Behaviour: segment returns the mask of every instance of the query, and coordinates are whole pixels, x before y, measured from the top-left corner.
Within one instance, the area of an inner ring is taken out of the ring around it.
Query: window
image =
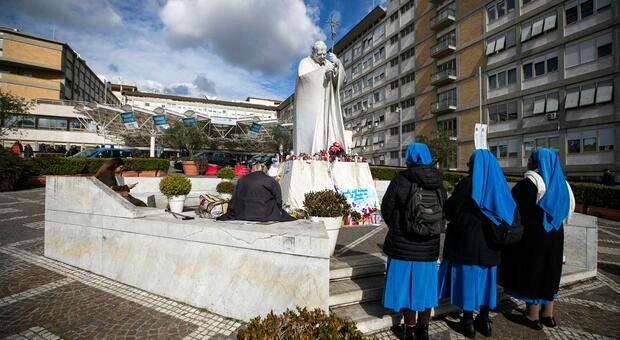
[[[512,68],[514,69],[505,70],[489,75],[489,89],[495,89],[502,88],[512,84],[516,84],[516,69]]]
[[[522,25],[521,32],[521,42],[523,42],[529,40],[531,37],[531,24],[529,23],[525,23],[527,24]]]
[[[487,109],[489,115],[489,119],[491,123],[498,123],[517,119],[517,105],[516,101],[512,101],[512,102],[489,105]]]
[[[568,149],[568,153],[573,153],[605,151],[610,151],[614,150],[614,141],[615,137],[614,128],[603,128],[603,129],[584,131],[575,131],[566,133],[566,138]]]
[[[408,2],[400,8],[400,11],[401,15],[405,13],[407,11],[413,7],[413,0]]]
[[[517,140],[508,140],[506,141],[500,141],[490,142],[489,149],[492,154],[498,159],[505,158],[513,158],[518,156],[518,144]]]
[[[398,88],[399,86],[399,82],[400,81],[396,80],[390,83],[390,89],[393,90]]]
[[[595,97],[595,87],[595,84],[585,85],[581,87],[581,92],[579,102],[580,100],[580,107],[586,106],[595,104],[594,103]]]
[[[532,64],[530,63],[523,65],[523,69],[524,79],[528,79],[532,78],[533,75],[532,70]]]
[[[609,33],[599,37],[596,39],[597,53],[597,57],[600,58],[607,56],[612,54],[612,35],[613,34]]]
[[[402,109],[407,109],[405,108],[413,107],[415,104],[415,100],[414,98],[410,98],[406,100],[401,102],[400,105]]]
[[[38,118],[37,121],[38,123],[37,128],[43,129],[62,130],[67,130],[67,120],[65,119],[42,118]]]
[[[535,115],[539,114],[544,113],[545,110],[545,106],[546,96],[542,95],[544,96],[539,96],[535,97],[534,102],[534,109],[533,114]]]
[[[598,82],[597,87],[596,100],[596,104],[606,103],[612,101],[613,87],[613,82],[614,81],[610,80],[608,81],[604,81]]]
[[[536,76],[540,76],[545,74],[545,62],[543,59],[542,61],[536,62],[534,65],[535,74]]]
[[[499,52],[506,48],[510,48],[516,44],[516,34],[514,29],[503,33],[491,39],[487,40],[486,55],[488,55]]]
[[[415,80],[415,75],[416,74],[412,73],[401,78],[401,85],[404,85],[411,82]]]
[[[514,11],[515,7],[515,0],[499,0],[487,7],[488,23],[491,23],[496,20],[504,16],[508,13]]]
[[[450,119],[442,121],[437,122],[439,131],[443,131],[448,132],[448,134],[452,137],[456,137],[457,133],[456,118],[452,118],[454,119]]]
[[[589,39],[579,43],[567,46],[566,49],[566,68],[568,68],[594,61],[598,58],[602,58],[611,55],[613,50],[612,41],[612,37],[611,32],[593,39]]]
[[[554,57],[547,59],[547,71],[548,73],[557,71],[558,67],[558,59],[557,57]]]
[[[411,48],[410,48],[403,53],[401,55],[401,60],[403,61],[408,59],[414,56],[415,52],[415,48],[413,47]]]
[[[399,58],[397,57],[395,58],[390,61],[390,66],[392,67],[396,67],[394,66],[398,65],[399,61]]]
[[[449,70],[456,70],[456,59],[453,59],[445,63],[437,65],[437,73],[440,73]]]
[[[559,94],[557,93],[549,93],[551,94],[547,94],[546,103],[546,108],[545,112],[547,113],[558,112]]]
[[[398,12],[396,12],[390,16],[390,22],[393,22],[397,20],[399,16],[398,17]]]
[[[547,32],[554,30],[557,26],[557,12],[553,11],[546,14],[540,17],[536,18],[531,21],[525,22],[521,27],[521,42],[524,42],[530,39]]]
[[[399,39],[398,35],[395,35],[390,38],[390,44],[392,45],[397,44]]]
[[[598,12],[607,9],[611,7],[611,0],[574,0],[568,2],[565,6],[566,25],[569,25],[574,23],[585,18],[589,17]]]
[[[412,23],[401,29],[400,33],[400,37],[402,38],[411,33],[414,32],[415,27],[415,23]]]

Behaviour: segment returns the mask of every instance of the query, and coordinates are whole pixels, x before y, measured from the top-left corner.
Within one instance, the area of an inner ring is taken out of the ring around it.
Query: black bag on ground
[[[501,245],[509,245],[517,243],[522,239],[524,228],[520,221],[520,215],[517,208],[515,210],[515,215],[514,220],[512,225],[508,225],[507,223],[503,222],[497,226],[491,226],[492,230],[493,240],[496,244]]]
[[[431,190],[418,187],[416,183],[412,183],[408,197],[408,202],[406,208],[406,222],[403,227],[403,231],[407,235],[431,236],[438,235],[442,232],[445,224],[445,219],[443,209],[443,199],[439,188]]]

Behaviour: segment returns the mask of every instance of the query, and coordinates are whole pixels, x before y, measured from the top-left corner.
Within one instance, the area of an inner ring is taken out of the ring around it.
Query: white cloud
[[[314,41],[326,38],[316,23],[318,7],[306,6],[302,0],[188,0],[186,1],[170,1],[160,10],[160,16],[168,42],[174,48],[205,47],[230,63],[250,71],[258,71],[263,74],[270,75],[282,74],[289,71],[293,62],[300,56],[308,52]]]

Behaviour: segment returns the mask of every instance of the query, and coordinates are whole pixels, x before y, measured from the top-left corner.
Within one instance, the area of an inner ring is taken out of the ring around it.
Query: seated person
[[[113,190],[119,193],[123,197],[136,206],[146,207],[147,205],[142,201],[130,195],[129,192],[136,184],[136,183],[128,185],[120,185],[121,181],[119,180],[124,166],[123,160],[119,158],[107,160],[96,173],[95,177]]]
[[[281,189],[279,183],[265,173],[268,171],[268,166],[264,164],[256,164],[254,168],[253,172],[239,179],[231,200],[227,213],[217,219],[222,221],[233,220],[259,221],[263,222],[272,221],[290,221],[295,220],[282,207],[282,200]]]

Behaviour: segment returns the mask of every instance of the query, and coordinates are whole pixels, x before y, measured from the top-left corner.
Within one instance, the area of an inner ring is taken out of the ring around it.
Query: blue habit
[[[532,155],[532,160],[538,164],[538,173],[542,178],[546,187],[546,191],[542,198],[539,200],[538,204],[544,212],[543,226],[547,232],[553,229],[559,229],[570,210],[570,195],[567,187],[566,182],[560,163],[558,155],[555,151],[547,148],[542,148],[535,151]]]
[[[437,287],[438,271],[436,261],[423,262],[415,261],[405,261],[396,259],[388,258],[387,265],[385,285],[382,302],[384,307],[399,312],[403,307],[415,311],[422,312],[426,309],[433,308],[438,305]]]
[[[408,166],[415,165],[430,165],[432,162],[432,157],[429,149],[427,145],[422,143],[412,143],[408,145],[405,158],[405,161]]]
[[[514,214],[516,204],[512,196],[503,173],[496,159],[490,151],[485,149],[479,149],[474,151],[471,158],[473,171],[472,176],[472,197],[484,214],[496,225],[506,222],[509,226],[513,224]]]
[[[497,301],[496,276],[497,272],[497,266],[465,265],[466,264],[453,263],[447,259],[443,259],[439,271],[439,287],[438,292],[439,298],[444,298],[449,296],[451,304],[458,305],[463,311],[470,311],[479,310],[480,306],[485,306],[491,309],[495,308]]]

